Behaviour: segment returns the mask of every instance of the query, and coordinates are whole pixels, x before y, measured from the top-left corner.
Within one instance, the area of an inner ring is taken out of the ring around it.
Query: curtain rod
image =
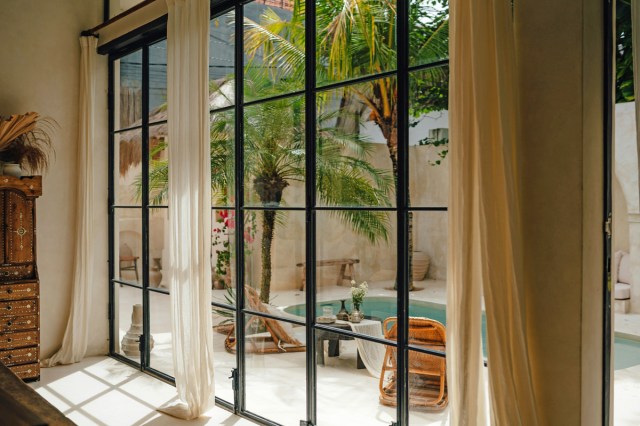
[[[145,0],[108,20],[94,27],[87,30],[81,32],[81,36],[93,36],[97,37],[97,32],[103,28],[109,25],[122,19],[136,11],[141,9],[148,5],[153,3],[157,0]]]
[[[87,37],[92,36],[96,38],[99,38],[98,34],[90,32],[89,30],[85,30],[80,33],[81,36]]]

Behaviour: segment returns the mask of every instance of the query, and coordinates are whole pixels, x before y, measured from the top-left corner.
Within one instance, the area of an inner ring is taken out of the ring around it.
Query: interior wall
[[[568,426],[600,423],[601,416],[603,263],[602,259],[603,139],[603,83],[602,3],[585,0],[524,0],[514,5],[521,90],[522,144],[519,154],[522,185],[523,237],[527,331],[535,391],[541,424]]]
[[[81,31],[101,23],[103,0],[77,0],[55,1],[24,0],[19,2],[7,1],[2,3],[0,18],[0,39],[3,45],[0,72],[0,114],[4,115],[34,111],[54,119],[59,125],[53,136],[55,154],[49,170],[43,177],[43,196],[37,200],[37,255],[41,289],[41,359],[48,357],[60,346],[68,316],[71,296],[75,236],[77,159],[79,65],[80,47],[78,38]],[[95,216],[94,220],[96,256],[94,269],[93,298],[89,354],[107,353],[107,208],[107,163],[99,159],[107,159],[106,94],[107,70],[106,58],[100,57],[97,64],[99,85],[96,89],[98,110],[96,116],[95,167]]]

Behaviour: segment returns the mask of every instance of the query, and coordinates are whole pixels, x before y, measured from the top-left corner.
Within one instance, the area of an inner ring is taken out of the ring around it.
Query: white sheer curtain
[[[162,407],[161,411],[180,418],[191,419],[201,416],[213,404],[214,390],[211,307],[211,170],[210,165],[208,80],[209,0],[167,0],[168,10],[167,50],[168,54],[167,74],[168,82],[169,240],[169,268],[174,371],[179,401]]]
[[[450,88],[451,174],[449,235],[448,330],[448,364],[451,425],[487,425],[481,351],[481,299],[484,292],[487,322],[490,423],[497,425],[534,425],[538,424],[525,330],[521,261],[520,218],[515,150],[518,142],[518,89],[514,34],[510,0],[452,0],[450,4]]]
[[[76,219],[74,269],[71,307],[61,348],[50,358],[41,363],[43,367],[50,367],[60,364],[67,364],[78,362],[84,358],[87,348],[91,306],[93,278],[93,215],[93,153],[94,135],[95,71],[97,38],[91,36],[80,38],[81,53],[80,64],[79,118],[78,151],[77,155],[78,173],[76,192]]]

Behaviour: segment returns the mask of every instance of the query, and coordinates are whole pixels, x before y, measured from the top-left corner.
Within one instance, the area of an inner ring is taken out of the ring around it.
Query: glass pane
[[[416,291],[410,293],[410,298],[412,302],[424,301],[444,305],[446,304],[446,283],[448,232],[448,213],[444,211],[437,211],[431,212],[425,211],[415,212],[410,212],[410,227],[413,231],[411,252],[412,278],[416,290],[428,289],[428,292]],[[429,317],[429,315],[414,315]]]
[[[151,335],[150,342],[151,349],[150,356],[150,366],[155,369],[174,377],[173,357],[172,350],[172,335],[170,317],[171,306],[170,305],[170,295],[151,291],[149,292],[150,314],[150,331]]]
[[[210,22],[209,69],[210,109],[214,109],[226,107],[234,104],[235,97],[234,80],[234,73],[235,55],[234,48],[235,44],[234,39],[234,30],[235,16],[233,10],[224,14],[214,18]]]
[[[289,93],[303,89],[305,82],[305,53],[304,2],[293,2],[289,0],[280,1],[257,1],[249,3],[244,6],[244,50],[245,54],[244,65],[244,91],[245,101],[254,100],[285,93]]]
[[[347,425],[374,425],[387,426],[396,420],[396,407],[381,404],[379,386],[380,368],[386,352],[385,345],[358,340],[333,333],[316,330],[317,346],[317,416],[318,426]]]
[[[156,125],[149,127],[149,201],[150,205],[167,205],[168,187],[168,142],[168,134],[167,123]],[[136,181],[136,185],[140,185],[139,181]]]
[[[298,1],[282,0],[284,1],[257,1],[249,3],[244,6],[244,49],[245,54],[244,65],[244,93],[245,101],[260,99],[271,96],[294,92],[304,88],[304,2]]]
[[[299,424],[300,420],[306,418],[306,344],[304,327],[295,327],[285,322],[247,315],[245,336],[246,376],[246,406],[249,411],[283,425]]]
[[[210,143],[212,175],[212,206],[232,206],[235,199],[235,168],[234,164],[235,158],[235,138],[234,134],[235,124],[235,115],[233,111],[221,112],[211,114],[211,139]]]
[[[137,125],[141,125],[142,111],[142,51],[138,50],[114,62],[115,87],[118,92],[115,96],[115,102],[116,110],[114,114],[114,122],[115,130],[131,127]]]
[[[410,66],[415,66],[438,61],[448,58],[449,27],[448,25],[449,13],[448,0],[411,0],[410,5],[410,13],[409,36],[410,40],[409,59]]]
[[[235,211],[230,209],[225,209],[215,210],[212,210],[212,257],[211,261],[212,273],[212,300],[218,303],[224,303],[235,307],[236,260],[235,251],[235,232],[236,226]]]
[[[303,276],[305,256],[305,211],[281,211],[268,210],[266,211],[250,211],[245,213],[245,228],[244,232],[245,248],[245,284],[255,289],[254,298],[249,294],[244,306],[250,309],[286,317],[290,316],[298,320],[304,321],[305,313],[298,305],[304,306],[305,297]]]
[[[169,265],[168,254],[169,233],[168,224],[168,209],[164,208],[153,208],[149,212],[149,287],[154,288],[160,288],[169,289],[168,272],[164,270],[164,267]]]
[[[317,78],[318,84],[342,81],[392,70],[396,68],[396,2],[388,0],[373,0],[347,1],[329,0],[316,3],[317,27],[316,41],[317,49]]]
[[[354,302],[361,300],[359,309],[367,318],[381,321],[397,313],[397,295],[394,287],[396,276],[396,215],[386,212],[358,210],[317,212],[317,254],[316,275],[317,311],[324,316],[323,306],[330,305],[334,315],[341,310],[341,301],[345,300],[345,309],[352,314]],[[366,281],[365,297],[358,298],[358,294],[363,292],[352,287],[352,279],[360,287]],[[356,293],[355,299],[351,293]]]
[[[409,130],[410,146],[409,154],[410,160],[410,197],[412,206],[429,207],[446,207],[448,203],[449,184],[448,137],[448,67],[439,67],[410,73],[410,126]]]
[[[213,308],[212,313],[213,334],[214,364],[215,393],[217,397],[229,402],[233,403],[234,399],[231,376],[231,372],[236,366],[236,357],[234,352],[230,349],[235,341],[235,312],[230,310],[219,308]]]
[[[116,208],[114,215],[114,236],[115,259],[117,259],[117,265],[114,274],[115,279],[135,284],[142,285],[142,226],[141,209],[137,208]]]
[[[397,162],[397,124],[396,115],[391,112],[395,108],[396,78],[386,78],[319,93],[317,99],[318,124],[317,133],[317,193],[319,205],[334,206],[382,207],[395,204],[393,172],[395,168],[393,162]],[[392,97],[379,97],[382,92]]]
[[[166,40],[149,46],[149,123],[167,120],[167,44]]]
[[[292,97],[245,107],[244,163],[245,195],[245,204],[251,206],[276,207],[304,207],[305,198],[304,177],[305,173],[304,128],[304,97]]]
[[[419,352],[409,349],[409,405],[410,411],[409,424],[416,425],[421,425],[433,423],[441,424],[447,421],[449,416],[448,409],[448,395],[446,383],[446,358]],[[445,350],[443,325],[421,318],[417,318],[410,323],[410,340],[413,345],[441,351]],[[392,367],[385,372],[385,379],[384,393],[390,393],[394,391],[393,377],[396,369]]]
[[[137,129],[119,133],[114,135],[114,157],[116,161],[114,173],[114,200],[116,205],[122,206],[141,205],[141,178],[142,167],[141,163],[142,157],[142,151],[141,130]]]
[[[142,333],[143,310],[142,309],[142,290],[117,283],[111,283],[114,287],[115,312],[114,319],[114,334],[113,339],[115,348],[115,352],[127,357],[138,363],[140,362],[139,337]]]

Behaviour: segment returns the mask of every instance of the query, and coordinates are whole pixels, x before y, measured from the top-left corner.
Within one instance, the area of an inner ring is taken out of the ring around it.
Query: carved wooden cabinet
[[[39,363],[40,334],[39,313],[39,283],[36,262],[36,236],[35,199],[42,194],[41,176],[17,178],[0,174],[0,361],[11,369],[16,375],[25,380],[38,380],[40,376]]]

